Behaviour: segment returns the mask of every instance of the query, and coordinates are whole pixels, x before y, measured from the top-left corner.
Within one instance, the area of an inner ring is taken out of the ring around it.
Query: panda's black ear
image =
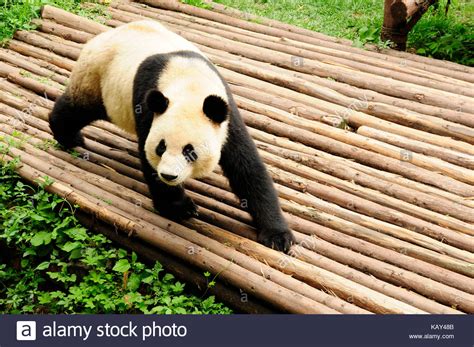
[[[168,106],[169,102],[168,98],[165,97],[160,91],[156,90],[151,90],[146,93],[145,100],[147,105],[150,110],[155,113],[161,114],[165,112]]]
[[[216,95],[210,95],[204,100],[203,107],[203,111],[208,118],[215,122],[219,124],[227,119],[228,110],[228,106],[227,102],[220,97]]]

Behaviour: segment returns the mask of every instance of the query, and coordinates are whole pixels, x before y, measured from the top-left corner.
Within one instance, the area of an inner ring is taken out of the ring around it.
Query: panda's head
[[[206,175],[213,171],[219,162],[221,151],[227,135],[229,107],[225,97],[213,94],[205,95],[201,93],[189,94],[185,98],[177,96],[168,98],[165,94],[157,90],[150,90],[146,95],[145,99],[148,109],[155,114],[145,144],[145,154],[150,165],[155,169],[160,180],[169,185],[179,185],[189,178],[198,178]]]

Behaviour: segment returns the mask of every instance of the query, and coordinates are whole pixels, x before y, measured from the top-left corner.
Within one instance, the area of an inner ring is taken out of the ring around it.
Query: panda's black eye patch
[[[155,150],[157,155],[160,157],[165,153],[166,149],[166,144],[164,140],[162,139],[159,143]]]
[[[191,144],[186,144],[188,145],[184,146],[182,153],[186,160],[190,163],[191,163],[197,160],[198,156],[194,148]]]

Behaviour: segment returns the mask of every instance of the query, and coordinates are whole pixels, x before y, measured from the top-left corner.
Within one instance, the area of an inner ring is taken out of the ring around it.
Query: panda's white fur
[[[49,117],[50,126],[56,140],[67,149],[84,144],[81,129],[95,120],[108,120],[130,133],[136,133],[143,175],[148,185],[155,209],[162,215],[175,221],[197,216],[197,207],[185,192],[182,184],[188,177],[200,177],[211,172],[219,163],[233,191],[244,202],[257,228],[259,243],[287,252],[294,239],[283,216],[272,181],[243,122],[229,88],[216,69],[195,46],[155,21],[139,21],[127,24],[96,36],[85,45],[73,70],[69,84],[64,94],[56,100],[54,108]],[[193,154],[192,158],[187,154],[191,147]]]
[[[176,180],[167,183],[171,185],[182,184],[188,177],[201,177],[212,171],[218,163],[222,146],[226,139],[228,121],[216,126],[202,112],[202,101],[209,95],[217,95],[227,102],[226,90],[218,75],[213,72],[203,60],[175,57],[167,65],[160,77],[157,88],[171,101],[165,114],[156,117],[150,129],[145,148],[147,159],[156,172],[179,176]],[[204,57],[198,48],[155,21],[144,20],[127,24],[96,36],[85,46],[74,69],[70,84],[71,93],[80,97],[95,97],[101,95],[107,114],[111,122],[131,133],[135,133],[135,119],[132,98],[134,77],[140,64],[150,55],[186,50],[198,53]],[[198,158],[195,163],[188,163],[182,153],[182,148],[189,143],[193,145]],[[161,159],[154,151],[161,139],[165,139],[167,146],[166,152]],[[84,96],[84,89],[95,95]]]

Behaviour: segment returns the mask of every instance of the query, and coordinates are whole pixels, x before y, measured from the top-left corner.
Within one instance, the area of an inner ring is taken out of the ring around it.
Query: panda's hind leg
[[[68,149],[78,146],[82,146],[84,143],[84,139],[80,132],[82,128],[94,121],[103,119],[107,119],[105,108],[101,102],[85,105],[75,101],[66,92],[56,100],[54,107],[49,117],[49,123],[55,139],[64,147]]]

